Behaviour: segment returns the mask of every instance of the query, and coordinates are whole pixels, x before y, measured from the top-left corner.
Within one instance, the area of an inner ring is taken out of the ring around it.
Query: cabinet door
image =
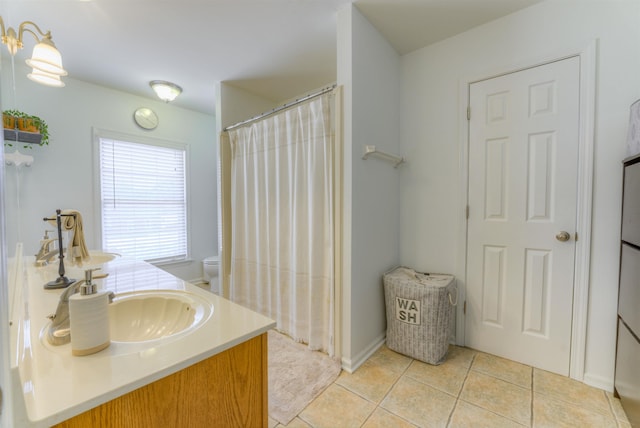
[[[635,334],[640,334],[640,250],[624,243],[623,242],[621,252],[621,260],[618,314]]]
[[[620,397],[623,407],[632,426],[640,426],[640,370],[638,370],[637,358],[640,353],[640,344],[623,323],[619,319],[618,332],[618,346],[616,360],[615,387]]]
[[[169,428],[220,427],[260,428],[268,426],[267,333],[258,336],[211,357],[96,407],[54,426],[54,428],[106,428],[121,427],[132,428],[165,427]]]
[[[622,239],[627,242],[640,246],[640,162],[625,167],[624,174],[624,191],[623,204],[622,227]]]

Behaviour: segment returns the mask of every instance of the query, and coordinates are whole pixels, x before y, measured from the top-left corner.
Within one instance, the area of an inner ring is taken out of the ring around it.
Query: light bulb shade
[[[67,72],[63,69],[61,55],[59,51],[52,44],[41,42],[34,46],[34,47],[31,59],[26,60],[26,62],[29,66],[46,73],[62,76],[67,75]]]
[[[182,88],[179,86],[170,82],[164,81],[155,80],[150,82],[150,85],[160,99],[166,102],[172,101],[182,92]]]
[[[34,68],[27,76],[29,79],[36,82],[47,86],[58,87],[64,87],[65,83],[61,81],[60,75],[45,72],[41,70]]]

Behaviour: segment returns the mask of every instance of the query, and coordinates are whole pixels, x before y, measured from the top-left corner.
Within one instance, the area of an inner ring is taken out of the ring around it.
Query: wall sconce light
[[[157,80],[149,81],[149,84],[156,93],[159,98],[167,103],[174,100],[182,91],[181,87],[173,83],[166,81]]]
[[[43,33],[36,24],[30,21],[23,22],[19,25],[17,33],[11,26],[5,30],[5,26],[1,16],[0,18],[1,42],[6,45],[11,55],[15,56],[16,52],[24,47],[23,40],[23,34],[27,32],[33,35],[37,43],[34,48],[30,59],[25,62],[34,70],[26,76],[33,81],[50,86],[63,87],[64,83],[61,80],[61,76],[67,75],[67,71],[63,69],[61,55],[52,41],[50,31]]]

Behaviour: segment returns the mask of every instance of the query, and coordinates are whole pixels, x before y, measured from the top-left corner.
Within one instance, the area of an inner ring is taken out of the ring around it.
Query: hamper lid
[[[399,279],[412,280],[417,280],[419,283],[435,287],[446,287],[454,280],[454,276],[449,274],[431,273],[425,273],[417,272],[413,269],[401,266],[384,275],[387,276],[394,277]]]

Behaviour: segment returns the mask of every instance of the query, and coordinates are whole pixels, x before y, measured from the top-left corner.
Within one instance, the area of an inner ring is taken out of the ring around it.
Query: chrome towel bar
[[[404,157],[399,156],[387,153],[376,149],[375,145],[364,145],[364,153],[362,159],[366,160],[370,155],[373,155],[386,160],[390,161],[394,163],[394,169],[401,164],[406,162]]]

